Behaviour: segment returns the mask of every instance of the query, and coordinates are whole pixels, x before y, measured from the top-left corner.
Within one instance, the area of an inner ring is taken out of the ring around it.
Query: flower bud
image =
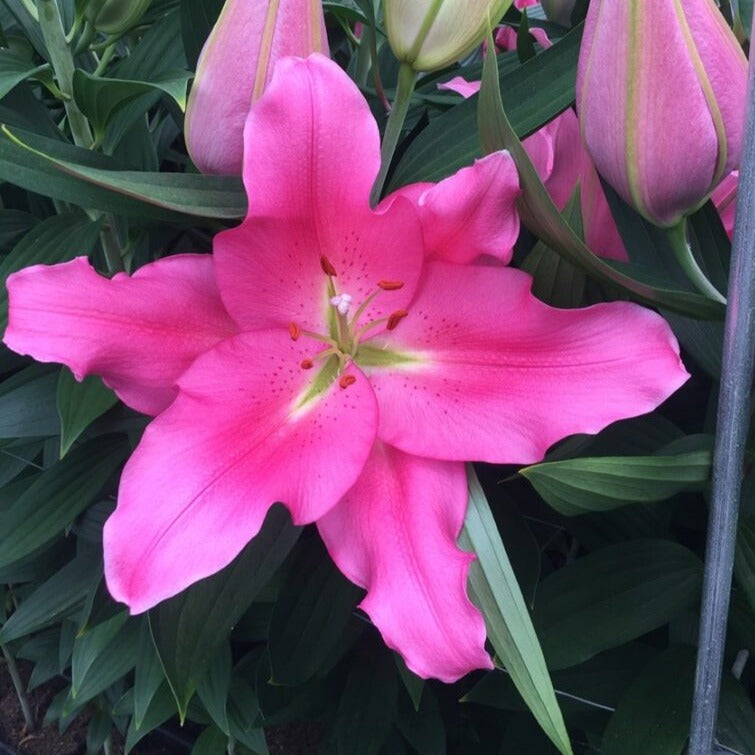
[[[571,16],[577,0],[542,0],[542,6],[548,19],[566,27],[571,27]]]
[[[743,134],[746,97],[747,61],[736,40],[712,0],[593,0],[589,7],[578,67],[577,102],[583,138],[598,170],[626,201],[657,226],[672,226],[701,205],[721,180],[739,164]]]
[[[314,52],[329,53],[321,0],[226,0],[224,7],[200,55],[186,110],[185,138],[188,151],[196,166],[204,173],[241,174],[242,166],[244,124],[252,103],[260,97],[271,77],[275,63],[279,58],[289,55],[305,57]]]
[[[85,19],[98,31],[111,35],[120,35],[136,25],[151,4],[151,0],[89,0],[85,10]]]
[[[443,67],[463,57],[481,43],[489,28],[493,28],[510,4],[512,0],[385,0],[384,7],[386,31],[391,48],[398,59],[409,64],[417,71],[432,71]]]

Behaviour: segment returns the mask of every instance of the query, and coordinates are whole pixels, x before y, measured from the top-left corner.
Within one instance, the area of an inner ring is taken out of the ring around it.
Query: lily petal
[[[9,324],[3,340],[11,349],[44,362],[59,362],[67,365],[79,380],[90,374],[99,374],[127,405],[146,414],[157,414],[169,405],[176,395],[175,382],[198,355],[239,331],[222,304],[215,284],[213,259],[207,255],[186,254],[169,257],[144,266],[130,277],[120,273],[109,279],[100,276],[83,256],[56,266],[38,265],[21,270],[8,278]]]
[[[415,202],[422,222],[426,256],[458,263],[468,263],[483,255],[494,256],[506,264],[510,261],[519,230],[519,219],[515,204],[519,191],[518,174],[513,160],[507,151],[498,151],[478,160],[470,167],[462,168],[450,177],[426,188]],[[411,184],[393,194],[413,198],[416,192]]]
[[[267,91],[252,109],[246,126],[245,182],[249,196],[249,214],[242,225],[216,236],[214,247],[218,280],[224,303],[243,328],[276,327],[293,320],[307,328],[322,329],[328,306],[327,280],[320,261],[324,255],[335,269],[337,290],[351,294],[356,305],[375,290],[380,280],[402,281],[404,288],[376,300],[365,317],[383,317],[409,303],[417,284],[423,259],[422,230],[415,210],[409,201],[394,202],[391,207],[374,213],[369,207],[369,194],[380,164],[378,130],[367,103],[347,75],[335,63],[317,54],[305,60],[288,58],[279,62]]]
[[[439,90],[452,91],[460,95],[465,99],[470,97],[479,92],[481,87],[481,81],[477,80],[471,81],[467,81],[463,76],[458,75],[445,82],[440,83],[436,86]]]
[[[493,668],[485,648],[485,628],[481,613],[471,604],[466,592],[467,571],[473,556],[460,550],[455,543],[464,520],[467,502],[466,478],[463,463],[434,461],[406,454],[385,444],[377,443],[359,480],[338,505],[316,523],[334,561],[349,579],[369,591],[361,605],[381,632],[387,645],[401,654],[412,671],[423,678],[433,677],[451,683],[472,670]]]
[[[666,322],[655,313],[624,301],[598,305],[585,309],[557,310],[538,301],[530,292],[531,278],[520,271],[502,267],[460,266],[429,262],[423,284],[409,312],[384,345],[410,359],[405,363],[371,370],[370,379],[380,407],[379,438],[409,453],[440,459],[475,460],[503,463],[530,463],[541,459],[552,443],[573,433],[595,433],[616,420],[650,412],[689,378],[678,356],[678,346]],[[370,342],[381,349],[382,337]]]
[[[259,530],[270,506],[278,500],[288,507],[296,524],[305,524],[323,516],[356,481],[370,452],[376,432],[376,400],[364,375],[353,365],[345,372],[356,380],[345,389],[331,381],[321,394],[302,407],[302,395],[310,389],[317,369],[303,370],[299,363],[309,354],[304,338],[294,343],[286,333],[266,331],[235,336],[198,358],[179,381],[180,392],[174,403],[149,426],[123,472],[116,511],[107,522],[104,531],[105,565],[108,588],[115,599],[126,603],[138,614],[227,565]]]

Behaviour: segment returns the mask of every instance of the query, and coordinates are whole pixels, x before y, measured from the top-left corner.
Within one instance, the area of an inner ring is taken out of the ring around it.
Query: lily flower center
[[[291,338],[296,341],[302,335],[326,344],[330,347],[321,351],[311,359],[304,359],[300,365],[302,369],[311,369],[315,361],[328,360],[332,357],[337,358],[339,374],[353,361],[359,363],[359,345],[364,336],[380,326],[384,326],[386,330],[393,330],[409,312],[403,309],[397,309],[388,316],[376,319],[360,324],[363,315],[375,298],[383,293],[401,289],[404,284],[400,281],[382,280],[377,283],[375,290],[360,303],[352,313],[352,307],[355,303],[352,294],[339,289],[336,282],[337,274],[331,262],[324,256],[320,260],[322,269],[327,278],[327,295],[330,306],[328,318],[328,335],[302,329],[297,323],[291,322],[288,328]],[[345,389],[351,382],[343,380],[338,383]]]

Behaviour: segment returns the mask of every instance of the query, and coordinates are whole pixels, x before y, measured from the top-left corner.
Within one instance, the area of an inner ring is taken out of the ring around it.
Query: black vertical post
[[[691,732],[688,755],[712,755],[718,707],[736,537],[738,510],[742,480],[745,445],[750,413],[749,397],[752,383],[755,342],[753,302],[755,298],[755,66],[750,65],[748,82],[748,101],[745,138],[741,163],[725,330],[722,373],[713,464],[712,487],[707,543]]]

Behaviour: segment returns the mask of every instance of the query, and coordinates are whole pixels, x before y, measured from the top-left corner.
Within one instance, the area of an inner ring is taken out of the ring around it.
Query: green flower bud
[[[137,23],[151,4],[151,0],[90,0],[85,9],[85,19],[98,31],[111,35],[118,35],[127,31]]]

